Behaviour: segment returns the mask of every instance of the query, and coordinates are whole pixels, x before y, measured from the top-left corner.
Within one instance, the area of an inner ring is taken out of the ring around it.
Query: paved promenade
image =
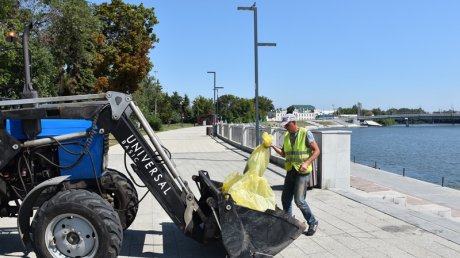
[[[276,257],[443,257],[460,257],[460,222],[458,222],[460,196],[458,191],[406,178],[352,163],[351,168],[353,188],[326,190],[315,189],[308,192],[307,198],[312,209],[319,221],[318,233],[310,237],[302,235]],[[125,232],[123,248],[120,257],[226,257],[225,251],[218,243],[204,246],[185,236],[173,223],[152,195],[148,194],[141,204],[136,219],[130,228]],[[242,172],[249,154],[241,151],[219,140],[205,135],[205,127],[195,127],[159,133],[158,135],[164,146],[170,150],[178,171],[183,179],[189,182],[195,194],[199,194],[191,178],[199,170],[207,170],[212,179],[221,181],[230,173],[234,171]],[[32,253],[24,255],[16,229],[16,220],[1,218],[0,223],[0,257],[37,257]],[[285,170],[270,163],[265,175],[274,189],[279,207]],[[118,145],[110,150],[110,167],[123,171],[123,151]],[[300,211],[294,207],[295,218],[302,218]],[[138,188],[139,196],[143,196],[146,188]]]

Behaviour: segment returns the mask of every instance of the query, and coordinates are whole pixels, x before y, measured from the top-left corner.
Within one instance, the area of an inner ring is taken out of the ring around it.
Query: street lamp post
[[[159,71],[154,71],[155,77],[154,75],[155,83],[155,95],[154,112],[155,116],[157,116],[157,102],[158,96],[159,80],[157,76],[158,72]]]
[[[25,83],[23,89],[23,98],[38,98],[38,93],[32,87],[31,79],[30,66],[29,47],[28,43],[29,39],[29,33],[33,26],[31,22],[28,25],[27,23],[23,34],[23,40],[22,38],[23,44],[24,67]]]
[[[257,9],[255,1],[254,4],[250,7],[238,7],[237,10],[242,10],[253,11],[254,15],[254,47],[255,69],[255,113],[256,111],[255,118],[255,128],[256,146],[258,146],[260,141],[259,130],[259,113],[258,92],[258,46],[276,46],[276,43],[260,43],[258,42],[257,31]]]
[[[223,89],[225,87],[215,87],[215,88],[217,91],[216,106],[216,114],[218,119],[219,117],[219,105],[218,101],[219,97],[218,92],[219,89]]]
[[[217,117],[217,108],[216,95],[216,91],[219,89],[223,89],[223,87],[216,87],[216,72],[214,71],[209,71],[206,73],[213,74],[214,81],[213,85],[214,97],[214,103],[213,101],[214,108],[212,126],[213,124],[213,135],[215,136],[217,132],[216,121],[217,123],[216,115]]]
[[[214,71],[210,71],[206,72],[209,74],[213,74],[214,83],[213,84],[214,97],[213,98],[213,105],[215,105],[216,99],[216,72]],[[212,122],[213,127],[215,123],[215,110],[213,113]]]

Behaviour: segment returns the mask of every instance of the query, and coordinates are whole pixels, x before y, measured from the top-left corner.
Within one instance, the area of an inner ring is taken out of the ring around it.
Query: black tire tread
[[[49,200],[42,205],[37,212],[32,222],[32,232],[35,232],[36,229],[41,220],[43,220],[46,215],[47,211],[53,207],[56,207],[62,205],[83,206],[88,208],[93,211],[94,215],[102,220],[105,228],[109,233],[109,235],[99,236],[103,238],[109,238],[110,248],[101,251],[106,258],[117,257],[120,252],[123,238],[123,234],[118,215],[108,203],[103,198],[96,194],[85,190],[66,190],[59,192]],[[40,248],[34,239],[35,235],[32,239],[32,244],[35,250]]]
[[[138,195],[133,183],[124,175],[120,172],[116,170],[108,168],[107,172],[107,176],[111,179],[107,180],[111,183],[110,184],[109,188],[113,189],[115,188],[120,191],[122,191],[126,200],[127,200],[123,207],[114,207],[117,212],[118,212],[122,226],[125,231],[133,222],[137,214],[138,208]]]

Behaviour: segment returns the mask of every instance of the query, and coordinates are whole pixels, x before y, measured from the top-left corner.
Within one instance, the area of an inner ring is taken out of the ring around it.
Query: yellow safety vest
[[[304,174],[308,174],[312,172],[312,164],[309,165],[306,171],[300,172],[298,171],[303,162],[307,160],[310,156],[309,153],[309,149],[306,145],[307,131],[305,128],[299,128],[294,144],[295,145],[291,145],[290,136],[289,132],[286,132],[284,140],[284,145],[283,149],[285,154],[285,170],[290,171],[294,166],[294,169],[300,173]]]

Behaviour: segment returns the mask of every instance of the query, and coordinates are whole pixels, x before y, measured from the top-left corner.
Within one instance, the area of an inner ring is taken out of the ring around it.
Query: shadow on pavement
[[[28,257],[29,252],[24,248],[21,242],[20,237],[18,231],[16,227],[0,227],[0,256],[3,257]]]
[[[226,257],[226,252],[222,244],[218,241],[206,244],[202,244],[184,235],[174,223],[162,223],[162,231],[148,230],[133,230],[129,229],[125,231],[124,235],[123,246],[120,256],[137,257],[185,257],[189,258],[208,257]]]
[[[284,186],[285,185],[272,185],[271,187],[273,191],[282,191]]]

